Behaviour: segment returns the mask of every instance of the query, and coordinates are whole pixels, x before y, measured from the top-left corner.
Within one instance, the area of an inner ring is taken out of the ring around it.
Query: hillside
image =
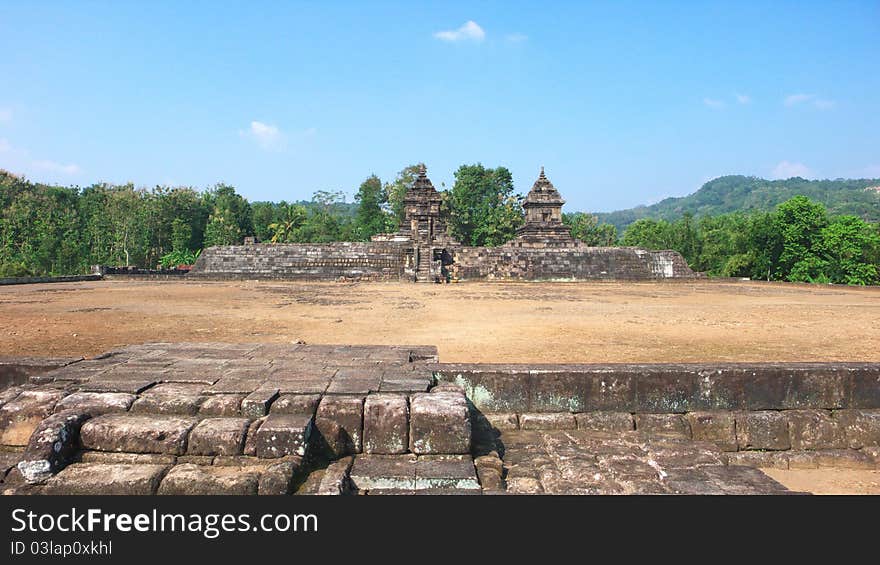
[[[721,214],[739,211],[768,211],[773,209],[776,205],[797,195],[804,195],[825,205],[831,215],[852,214],[872,222],[880,222],[880,190],[866,190],[867,187],[880,187],[880,179],[807,180],[799,177],[773,181],[755,177],[733,175],[716,178],[706,183],[696,192],[688,196],[668,198],[649,206],[643,206],[607,213],[596,213],[600,221],[613,224],[622,232],[630,223],[642,218],[674,220],[689,212],[696,216]]]

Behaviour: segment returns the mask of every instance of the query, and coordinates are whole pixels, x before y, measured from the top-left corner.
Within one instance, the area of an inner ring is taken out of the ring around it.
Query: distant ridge
[[[867,221],[880,222],[880,179],[857,179],[811,180],[795,177],[784,180],[768,180],[756,177],[737,175],[729,175],[710,180],[694,193],[688,196],[667,198],[655,204],[611,212],[595,214],[601,222],[614,224],[620,232],[634,221],[644,218],[676,220],[688,212],[696,216],[713,215],[736,212],[770,211],[778,204],[800,194],[826,205],[831,215],[850,214],[858,216]]]

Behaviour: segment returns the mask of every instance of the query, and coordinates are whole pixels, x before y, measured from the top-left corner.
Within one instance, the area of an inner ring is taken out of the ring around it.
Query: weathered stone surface
[[[625,412],[593,411],[575,415],[578,429],[582,430],[606,432],[626,432],[635,430],[635,424],[632,414]]]
[[[55,408],[56,412],[64,410],[70,410],[83,413],[87,413],[95,416],[111,412],[127,412],[137,397],[135,395],[126,393],[108,393],[76,392],[65,397],[59,401]]]
[[[333,458],[337,458],[352,454],[361,453],[364,421],[364,399],[359,396],[347,396],[327,395],[320,402],[315,418],[315,426],[321,438],[323,449]]]
[[[178,464],[173,467],[164,478],[159,486],[157,494],[162,495],[254,495],[258,493],[259,479],[259,472],[250,471],[244,468],[187,464]]]
[[[241,414],[246,417],[253,418],[259,418],[269,413],[270,406],[279,394],[279,389],[274,387],[264,387],[256,390],[243,399],[241,406]]]
[[[347,494],[351,489],[349,477],[349,472],[352,466],[354,460],[354,456],[348,456],[340,459],[329,464],[319,484],[316,494],[321,495],[336,495]]]
[[[370,394],[366,399],[364,405],[364,425],[363,448],[364,453],[381,454],[399,454],[408,452],[409,442],[409,410],[407,398],[403,395],[385,394]]]
[[[142,393],[130,408],[132,413],[168,414],[181,415],[194,415],[198,412],[200,404],[205,398],[201,395],[202,385],[194,384],[163,383],[155,386]]]
[[[182,455],[176,457],[176,464],[187,464],[208,465],[212,465],[214,462],[215,456],[197,455]]]
[[[416,463],[416,470],[415,489],[479,489],[480,487],[474,464],[470,456],[460,456],[426,455],[419,457]]]
[[[468,405],[463,394],[449,392],[439,393],[420,393],[412,396],[410,410],[410,450],[418,454],[469,454],[471,438],[471,428]]]
[[[27,446],[31,435],[38,424],[52,412],[55,406],[64,394],[56,390],[23,390],[12,400],[3,405],[0,409],[0,444],[14,446]]]
[[[789,456],[788,452],[771,451],[742,451],[728,454],[728,461],[730,465],[738,465],[761,468],[789,469]]]
[[[503,463],[496,453],[492,453],[494,454],[477,457],[474,462],[481,487],[485,490],[504,490],[506,487],[503,480]]]
[[[360,491],[379,489],[414,490],[416,482],[416,457],[412,455],[358,455],[355,459],[350,471],[350,478],[353,488]]]
[[[827,411],[815,410],[793,410],[784,412],[788,418],[792,449],[839,449],[847,447],[845,434],[838,421],[833,420]]]
[[[187,436],[196,423],[196,419],[171,416],[120,414],[108,414],[92,418],[82,426],[80,433],[82,446],[91,450],[142,453],[158,453],[181,455],[185,453]]]
[[[838,410],[833,412],[833,419],[838,422],[844,433],[849,448],[857,449],[868,446],[880,446],[880,410]]]
[[[738,412],[735,416],[737,444],[740,450],[754,449],[761,450],[785,450],[791,447],[787,418],[783,413],[775,411]]]
[[[879,468],[880,466],[880,446],[870,446],[862,449],[861,451],[866,455],[872,459]]]
[[[187,453],[191,455],[242,455],[246,434],[251,421],[246,418],[206,418],[198,423],[192,430],[189,436]]]
[[[298,474],[301,470],[302,463],[302,459],[298,457],[291,457],[267,467],[260,475],[259,483],[258,494],[263,495],[286,495],[291,493],[295,481]]]
[[[258,458],[275,458],[290,455],[305,456],[312,429],[312,418],[308,415],[286,414],[270,414],[255,433],[255,453]]]
[[[246,436],[244,448],[244,456],[256,456],[257,437],[257,433],[261,425],[265,421],[266,417],[263,417],[256,420],[252,421],[248,429]]]
[[[176,463],[178,458],[174,455],[146,453],[127,453],[95,451],[82,451],[75,456],[76,461],[84,463],[119,464],[142,465],[172,465]]]
[[[514,413],[491,413],[483,415],[492,428],[499,430],[514,430],[519,429],[519,424],[518,415]]]
[[[850,449],[823,449],[814,451],[816,458],[816,462],[819,468],[860,469],[864,469],[868,470],[876,468],[875,460],[867,454],[861,451]]]
[[[564,413],[525,413],[518,416],[519,420],[520,428],[524,430],[568,430],[577,428],[574,414]]]
[[[270,409],[271,413],[302,414],[314,415],[321,400],[321,395],[317,394],[281,394],[272,404]]]
[[[164,465],[84,463],[78,463],[65,468],[47,481],[42,490],[44,494],[87,495],[148,495],[155,494],[161,480],[169,466]]]
[[[240,415],[240,408],[245,395],[241,394],[215,394],[206,397],[199,408],[199,416],[224,416],[229,417]]]
[[[133,394],[139,394],[154,385],[158,382],[157,377],[132,375],[128,376],[107,376],[110,374],[102,374],[97,376],[92,380],[83,383],[78,387],[80,391],[89,392],[113,392]]]
[[[382,371],[378,369],[362,368],[364,369],[347,369],[343,368],[336,373],[326,391],[327,395],[366,395],[372,392],[378,392],[382,378]]]
[[[788,452],[783,452],[788,461],[789,469],[795,470],[800,469],[814,469],[818,468],[818,462],[816,452],[808,451],[786,451]]]
[[[722,411],[713,411],[711,412],[693,412],[685,415],[691,429],[692,439],[699,441],[706,441],[713,442],[725,451],[737,451],[737,445],[734,413]]]
[[[77,450],[79,445],[79,433],[81,425],[89,418],[87,414],[70,411],[57,413],[45,419],[37,426],[30,439],[28,445],[17,466],[25,480],[29,483],[37,483],[45,481],[69,463],[72,456]]]
[[[686,418],[680,414],[635,414],[635,426],[637,431],[641,434],[649,436],[656,435],[676,435],[684,437],[691,437],[691,431],[690,426]]]
[[[507,482],[507,489],[510,494],[541,494],[544,492],[542,484],[537,478],[525,477],[508,477]]]

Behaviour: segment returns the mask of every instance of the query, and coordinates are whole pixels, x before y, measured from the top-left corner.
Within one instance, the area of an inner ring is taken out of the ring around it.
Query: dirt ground
[[[624,362],[777,361],[880,361],[880,288],[856,288],[705,280],[657,283],[468,283],[443,285],[392,283],[317,283],[262,281],[213,282],[108,280],[96,282],[0,286],[0,356],[90,356],[122,345],[154,341],[286,342],[365,344],[429,344],[438,346],[442,362]],[[835,470],[767,472],[790,488],[825,493],[880,493],[880,472]]]
[[[443,362],[687,362],[710,361],[880,361],[880,289],[736,282],[612,283],[467,283],[443,285],[380,283],[307,283],[256,281],[224,282],[143,281],[112,280],[96,282],[0,286],[0,355],[93,355],[121,345],[151,341],[289,342],[371,344],[437,344]]]

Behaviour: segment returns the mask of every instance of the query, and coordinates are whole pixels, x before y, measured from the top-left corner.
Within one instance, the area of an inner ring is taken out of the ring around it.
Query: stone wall
[[[337,280],[341,278],[359,280],[399,280],[403,276],[408,257],[409,246],[398,242],[339,242],[323,244],[264,244],[210,247],[203,252],[188,276],[214,278],[248,278],[314,280]]]
[[[461,247],[454,251],[453,275],[461,280],[506,279],[523,280],[570,280],[593,279],[644,280],[695,277],[681,255],[673,251],[652,251],[628,247],[613,248],[609,247],[543,248],[501,246],[492,248],[482,247]]]

